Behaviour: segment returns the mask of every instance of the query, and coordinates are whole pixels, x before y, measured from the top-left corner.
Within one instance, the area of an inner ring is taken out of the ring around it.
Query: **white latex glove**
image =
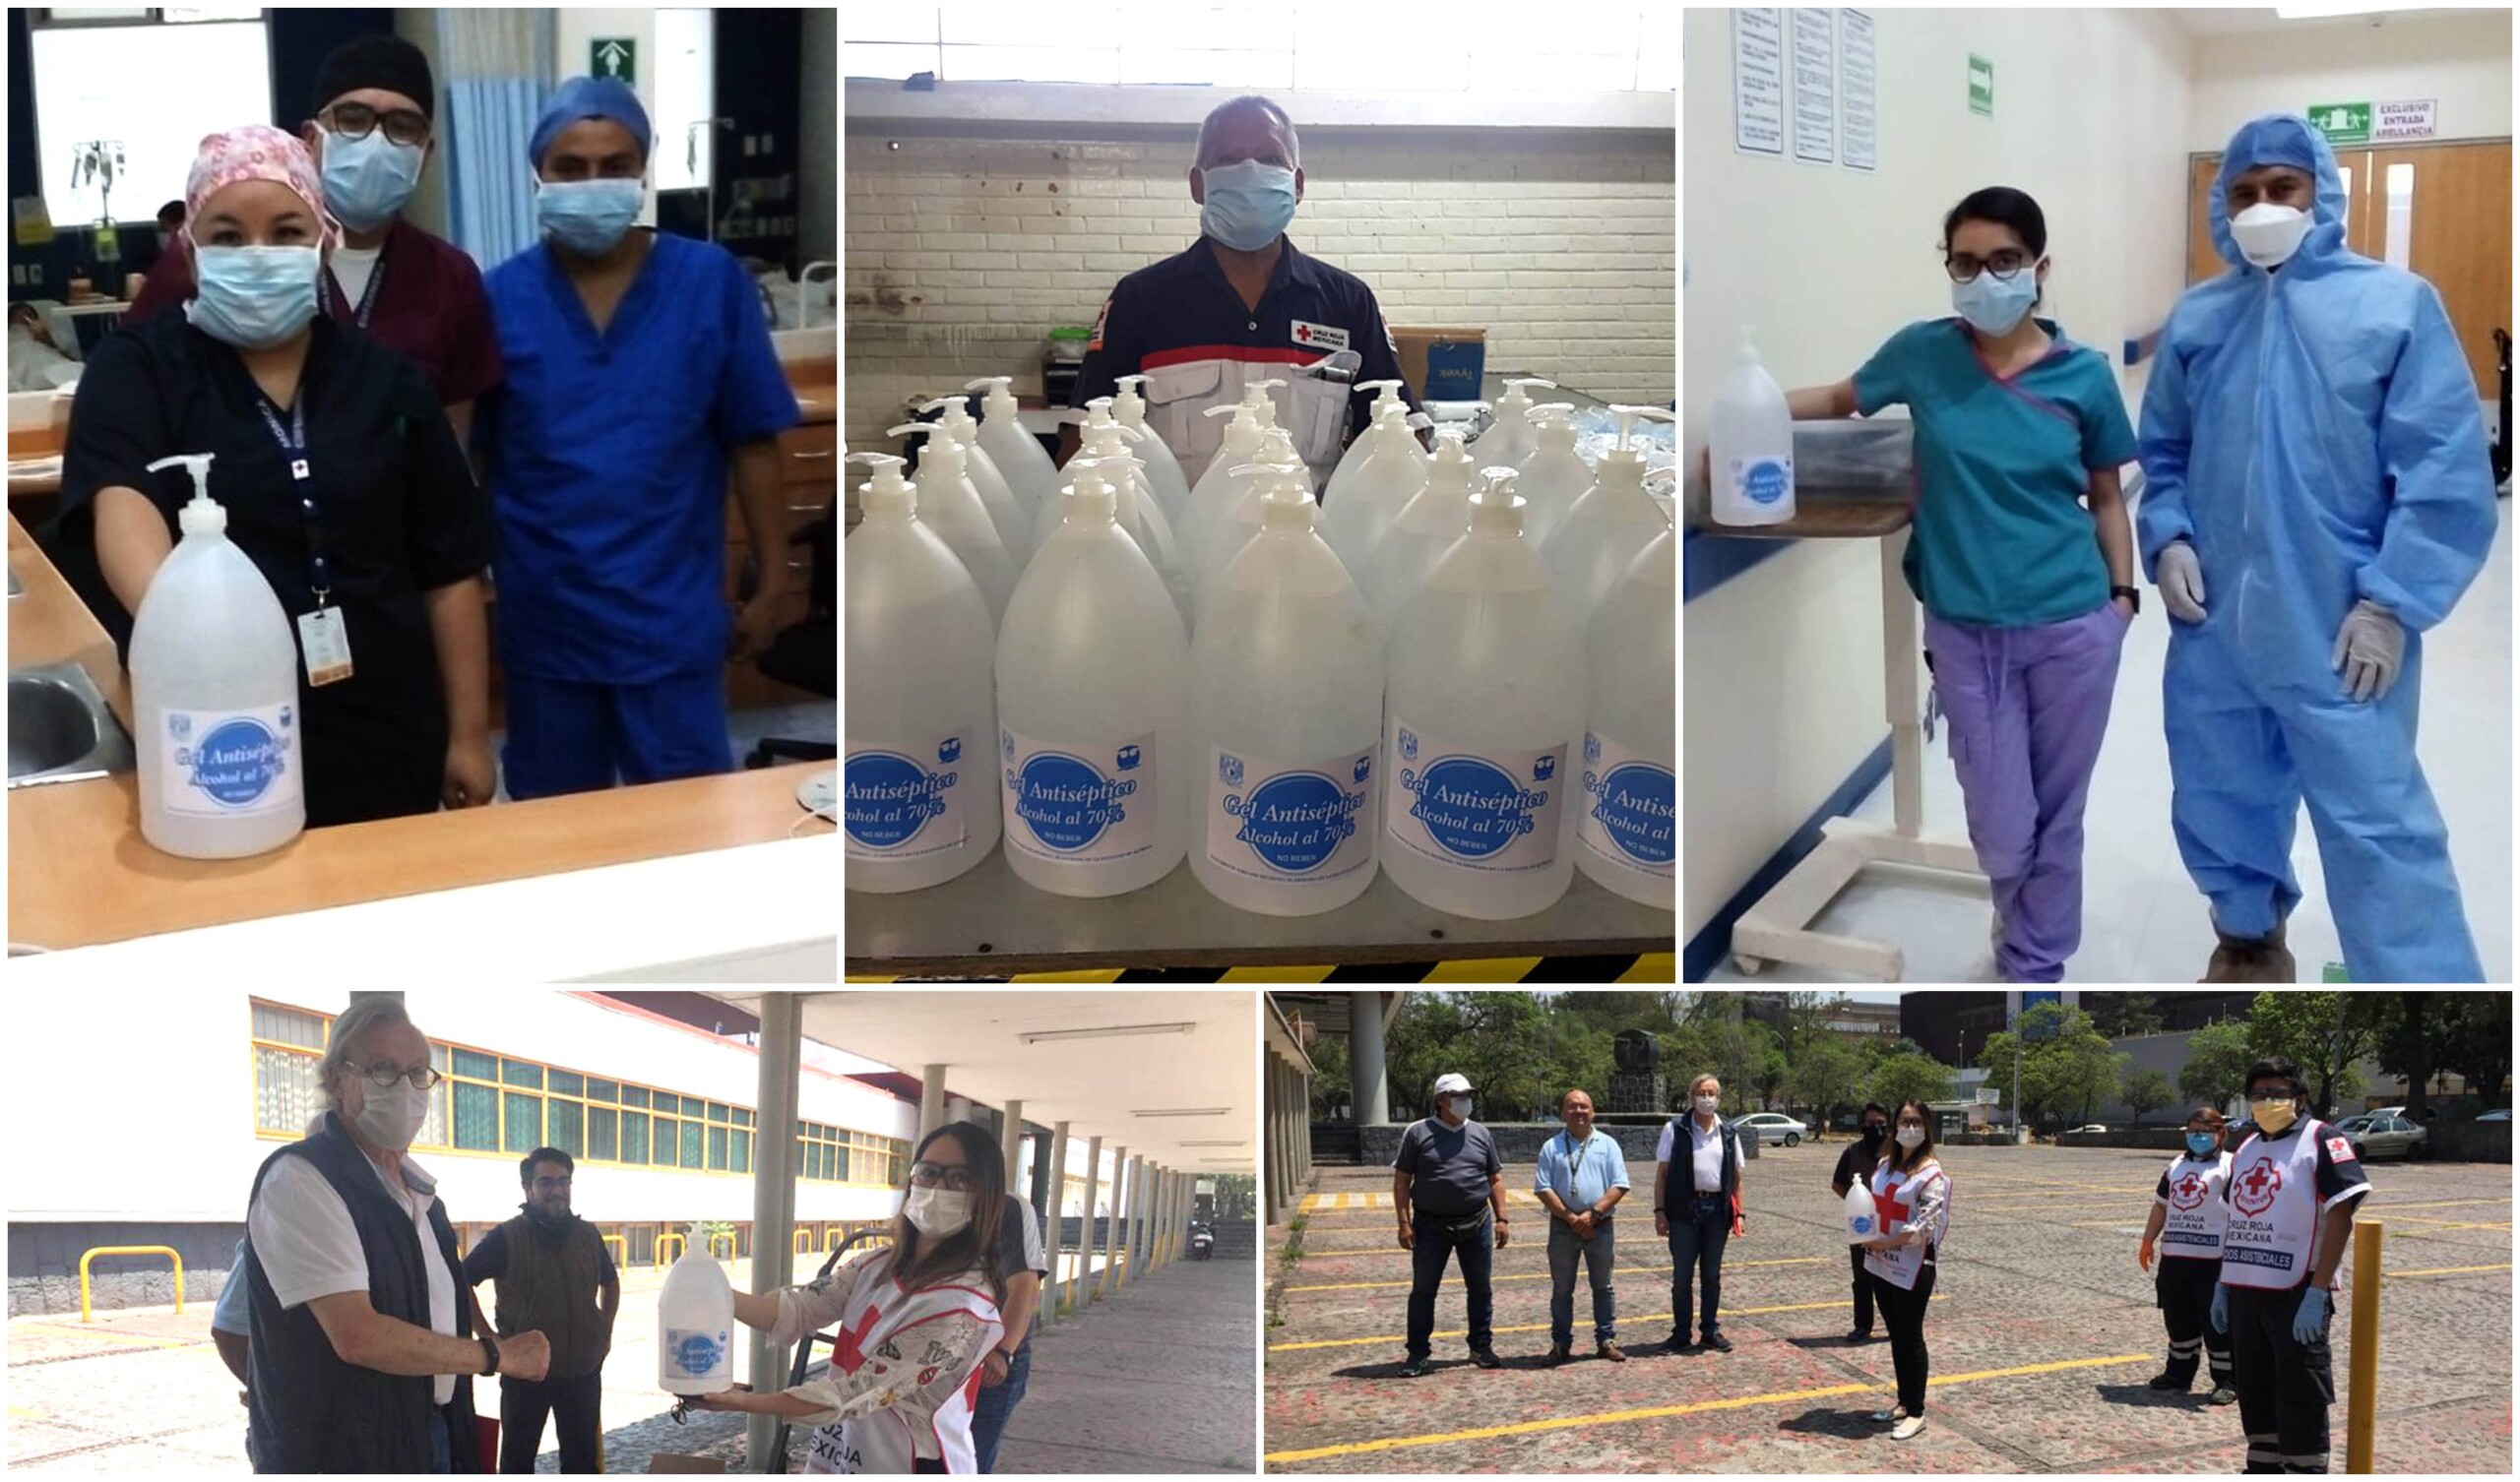
[[[2366,599],[2359,601],[2349,613],[2337,637],[2330,664],[2340,672],[2348,696],[2359,703],[2377,702],[2391,690],[2403,662],[2404,628],[2390,613]]]
[[[2200,623],[2206,619],[2205,601],[2206,591],[2200,565],[2192,546],[2183,539],[2164,547],[2156,561],[2156,585],[2171,615],[2186,623]]]

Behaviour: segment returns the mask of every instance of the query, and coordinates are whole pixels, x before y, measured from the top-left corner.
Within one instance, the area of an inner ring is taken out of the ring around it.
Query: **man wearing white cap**
[[[1437,1078],[1432,1090],[1434,1114],[1407,1128],[1393,1164],[1399,1246],[1414,1253],[1413,1285],[1408,1311],[1407,1358],[1401,1376],[1415,1378],[1426,1373],[1431,1352],[1435,1298],[1448,1258],[1457,1254],[1468,1302],[1468,1345],[1474,1363],[1494,1370],[1502,1363],[1492,1350],[1491,1252],[1508,1244],[1501,1159],[1488,1130],[1470,1119],[1475,1089],[1465,1076],[1448,1073]]]

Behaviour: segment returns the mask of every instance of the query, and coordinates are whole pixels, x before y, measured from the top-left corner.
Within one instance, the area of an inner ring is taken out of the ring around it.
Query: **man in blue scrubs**
[[[767,647],[788,580],[785,561],[763,560],[758,592],[735,613],[722,595],[725,491],[729,475],[755,551],[783,549],[778,436],[801,417],[769,340],[756,289],[734,258],[719,246],[635,227],[651,145],[650,123],[634,93],[618,81],[575,78],[558,88],[529,143],[544,241],[492,270],[485,282],[509,378],[484,403],[478,446],[486,454],[497,522],[497,630],[507,705],[506,779],[518,800],[731,771],[722,665]]]

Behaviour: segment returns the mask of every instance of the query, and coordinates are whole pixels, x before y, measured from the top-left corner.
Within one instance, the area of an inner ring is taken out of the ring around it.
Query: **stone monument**
[[[1613,1044],[1615,1070],[1609,1079],[1606,1103],[1599,1109],[1607,1115],[1658,1116],[1669,1114],[1668,1078],[1658,1070],[1659,1044],[1652,1032],[1631,1028],[1616,1035]]]

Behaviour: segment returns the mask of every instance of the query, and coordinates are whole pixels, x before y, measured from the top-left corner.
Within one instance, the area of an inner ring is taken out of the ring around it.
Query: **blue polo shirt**
[[[732,621],[723,589],[729,450],[796,426],[801,414],[769,339],[758,290],[732,256],[715,244],[658,232],[648,257],[600,336],[546,244],[537,244],[493,269],[484,279],[508,376],[482,402],[475,445],[487,452],[496,526],[497,633],[505,671],[534,679],[637,686],[721,665]]]
[[[1579,1212],[1598,1204],[1611,1188],[1626,1189],[1631,1187],[1619,1142],[1596,1128],[1585,1142],[1577,1142],[1564,1131],[1544,1142],[1539,1155],[1534,1186],[1535,1194],[1544,1190],[1554,1193],[1570,1211]]]
[[[1224,419],[1197,415],[1205,406],[1237,402],[1246,374],[1254,379],[1282,375],[1293,382],[1292,369],[1348,349],[1361,361],[1353,382],[1398,379],[1412,411],[1423,409],[1415,388],[1404,383],[1393,339],[1372,292],[1360,278],[1302,253],[1287,238],[1256,309],[1243,304],[1204,236],[1186,250],[1124,277],[1106,298],[1071,398],[1071,407],[1116,392],[1117,376],[1146,373],[1150,422],[1194,478],[1222,438]],[[1334,462],[1350,437],[1365,427],[1375,394],[1350,391],[1344,415],[1322,418],[1319,442],[1306,448],[1302,425],[1292,426],[1299,455],[1311,463]],[[1290,398],[1291,386],[1276,395],[1280,408],[1295,407],[1297,424],[1305,421],[1305,407]],[[1172,417],[1165,409],[1177,403],[1184,409]]]
[[[1854,377],[1858,408],[1867,417],[1892,404],[1905,403],[1914,419],[1920,492],[1904,568],[1911,587],[1928,612],[1947,621],[1989,627],[2035,626],[2084,616],[2108,601],[2110,581],[2089,512],[2082,503],[2093,471],[2121,465],[2135,458],[2135,441],[2113,374],[2101,352],[2068,341],[2054,322],[2038,321],[2056,340],[2048,355],[2006,380],[1993,375],[1963,320],[1952,318],[1913,324],[1894,335]]]

